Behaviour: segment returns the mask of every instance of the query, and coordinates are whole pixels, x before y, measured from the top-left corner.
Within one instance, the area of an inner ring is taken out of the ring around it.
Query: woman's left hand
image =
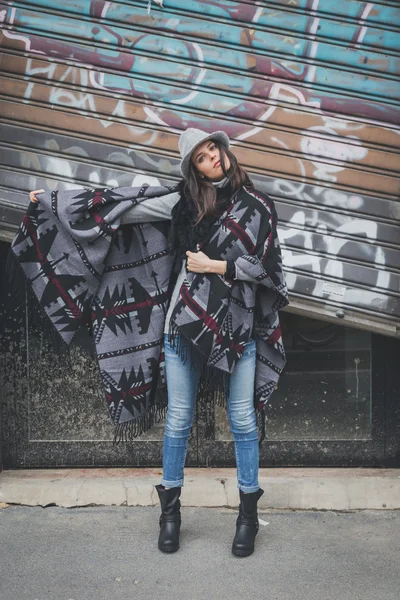
[[[199,273],[207,273],[211,272],[213,260],[209,259],[207,255],[200,251],[196,252],[186,251],[187,258],[187,267],[188,271]]]

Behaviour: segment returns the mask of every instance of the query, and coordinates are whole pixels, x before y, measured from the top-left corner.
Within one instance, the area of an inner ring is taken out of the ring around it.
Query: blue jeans
[[[183,486],[184,478],[184,467],[187,451],[188,439],[194,418],[195,404],[199,375],[195,369],[191,368],[189,359],[185,364],[168,342],[168,336],[164,334],[165,350],[166,374],[168,389],[168,407],[163,446],[163,472],[162,485],[170,488]],[[258,436],[254,403],[254,388],[256,357],[256,343],[252,339],[247,345],[231,376],[230,383],[230,392],[227,404],[227,413],[234,440],[238,483],[238,488],[247,494],[259,490],[258,476],[259,456]]]

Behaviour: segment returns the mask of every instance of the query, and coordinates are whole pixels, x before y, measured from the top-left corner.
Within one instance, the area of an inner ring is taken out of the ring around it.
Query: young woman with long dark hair
[[[249,177],[230,150],[229,138],[222,130],[209,134],[191,127],[182,134],[179,141],[182,179],[175,194],[140,202],[122,217],[122,224],[171,220],[170,250],[175,256],[170,283],[170,301],[164,326],[164,343],[168,404],[163,447],[163,475],[160,485],[156,486],[161,505],[160,529],[158,547],[163,552],[178,551],[181,520],[180,502],[188,440],[193,421],[197,393],[206,395],[208,383],[213,391],[225,395],[228,418],[234,441],[240,499],[239,512],[232,551],[235,556],[249,556],[254,550],[255,537],[258,530],[257,503],[263,492],[258,483],[259,441],[256,407],[262,408],[274,388],[285,361],[277,313],[288,301],[283,272],[269,273],[269,265],[280,266],[280,252],[276,229],[277,218],[272,199],[255,189]],[[272,301],[256,304],[259,294],[261,299],[272,296]],[[31,201],[36,202],[36,192],[31,192]],[[259,369],[261,382],[255,381]],[[235,311],[241,311],[238,318]]]

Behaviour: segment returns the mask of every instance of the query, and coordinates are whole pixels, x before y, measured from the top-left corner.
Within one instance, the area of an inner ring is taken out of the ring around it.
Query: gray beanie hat
[[[217,131],[210,134],[198,129],[192,128],[187,128],[181,135],[179,139],[179,149],[182,160],[181,159],[180,169],[182,174],[185,179],[188,179],[189,175],[189,167],[191,154],[197,146],[207,140],[211,139],[216,141],[223,145],[227,149],[229,149],[230,143],[228,135],[222,131]]]

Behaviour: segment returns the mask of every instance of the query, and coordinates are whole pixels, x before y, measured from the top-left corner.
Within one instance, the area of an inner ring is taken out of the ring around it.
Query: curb
[[[43,507],[51,505],[70,508],[88,506],[154,506],[159,504],[155,486],[160,481],[161,469],[106,469],[48,469],[3,471],[0,475],[0,503]],[[324,510],[344,511],[370,509],[400,509],[400,469],[357,469],[287,468],[267,469],[260,469],[259,482],[265,492],[258,503],[259,509]],[[187,468],[185,472],[185,484],[181,498],[182,506],[203,507],[225,507],[237,509],[239,501],[235,469]]]

